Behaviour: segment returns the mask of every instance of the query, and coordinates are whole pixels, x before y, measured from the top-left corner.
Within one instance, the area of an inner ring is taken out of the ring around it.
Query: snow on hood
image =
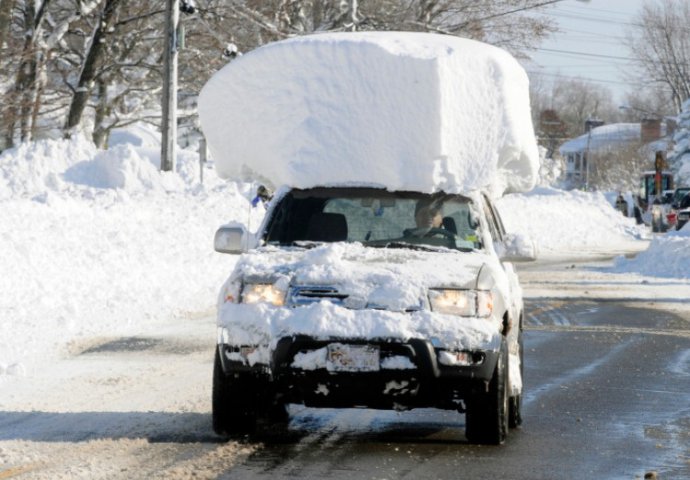
[[[305,334],[318,338],[344,337],[349,338],[438,338],[443,344],[470,348],[490,340],[498,331],[496,325],[485,319],[459,319],[455,316],[431,313],[426,306],[427,289],[435,287],[477,288],[478,274],[484,265],[493,261],[491,256],[480,252],[428,252],[397,249],[375,249],[356,244],[337,243],[308,250],[265,247],[244,255],[239,260],[233,275],[224,288],[219,299],[219,324],[229,329],[234,342],[252,344],[265,344],[285,336]],[[225,303],[226,296],[239,297],[239,279],[249,282],[270,282],[286,291],[289,285],[334,286],[341,293],[349,295],[342,305],[324,301],[297,308],[277,308],[264,304],[247,304]]]
[[[321,185],[351,184],[387,187],[391,190],[440,191],[459,193],[486,189],[497,195],[506,191],[525,191],[534,187],[539,167],[538,152],[532,125],[526,73],[513,57],[503,50],[478,42],[446,35],[391,32],[362,32],[310,35],[270,44],[242,56],[215,74],[201,91],[199,102],[200,120],[219,174],[226,177],[258,179],[274,187],[281,185],[305,188]]]
[[[420,299],[429,287],[475,288],[479,269],[491,258],[486,254],[448,251],[444,252],[428,252],[403,249],[389,249],[365,247],[359,244],[338,243],[325,245],[309,250],[268,247],[243,255],[237,264],[234,276],[257,281],[265,279],[292,285],[337,285],[340,291],[349,295],[354,307],[364,308],[368,303],[394,310],[401,311],[412,308],[421,308]]]

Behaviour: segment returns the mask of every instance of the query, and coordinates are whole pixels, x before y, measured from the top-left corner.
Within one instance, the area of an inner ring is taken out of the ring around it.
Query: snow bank
[[[160,173],[149,159],[150,147],[142,144],[120,144],[107,151],[100,151],[83,138],[27,143],[0,154],[0,273],[0,384],[12,375],[32,375],[35,368],[86,338],[148,332],[161,327],[173,316],[202,311],[212,316],[218,290],[234,263],[234,258],[213,252],[213,234],[218,225],[231,220],[257,225],[263,215],[263,208],[250,209],[252,185],[223,182],[209,169],[202,187],[198,180],[198,157],[195,152],[179,151],[177,172]]]
[[[110,150],[100,150],[82,136],[76,136],[71,139],[47,140],[22,144],[17,148],[4,151],[0,156],[0,200],[25,197],[35,198],[57,193],[93,192],[105,189],[115,189],[122,195],[153,190],[172,192],[195,188],[199,180],[198,156],[195,152],[181,151],[176,173],[159,171],[160,159],[160,145],[153,145],[131,132],[125,137],[136,143],[118,143]],[[218,179],[213,176],[208,181],[218,183]]]
[[[654,237],[647,250],[642,252],[632,259],[621,257],[617,258],[614,264],[613,271],[620,273],[637,273],[642,275],[673,278],[683,278],[690,279],[690,223],[679,231],[673,231],[666,234]]]
[[[96,149],[94,145],[80,137],[76,137],[71,140],[49,140],[32,143],[25,143],[14,149],[4,151],[0,156],[0,200],[21,196],[31,196],[50,191],[62,191],[68,187],[63,180],[61,174],[72,165],[93,159],[96,153]]]
[[[526,191],[534,186],[539,166],[538,153],[531,120],[527,77],[521,66],[506,51],[478,42],[445,35],[390,32],[368,32],[312,35],[266,45],[239,58],[214,75],[201,92],[199,103],[200,120],[221,177],[258,179],[276,187],[285,184],[304,188],[319,185],[351,183],[383,186],[395,190],[463,192],[487,188],[497,195],[505,191]]]
[[[508,195],[496,201],[506,228],[510,232],[523,234],[530,237],[537,243],[540,254],[567,255],[577,256],[586,253],[631,247],[647,235],[645,228],[636,225],[634,219],[626,217],[613,208],[602,193],[589,193],[578,191],[564,191],[551,188],[541,187],[528,193]]]

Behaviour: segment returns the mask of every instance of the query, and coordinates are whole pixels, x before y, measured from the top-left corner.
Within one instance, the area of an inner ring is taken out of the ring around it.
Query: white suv
[[[303,189],[282,188],[271,200],[264,222],[255,236],[238,225],[221,227],[216,234],[215,249],[225,253],[243,253],[219,295],[218,338],[213,381],[213,427],[219,435],[252,432],[259,418],[275,421],[287,419],[286,404],[297,403],[312,407],[396,409],[401,410],[427,406],[466,413],[466,437],[473,443],[503,444],[509,428],[521,424],[523,301],[518,279],[510,262],[534,259],[534,246],[526,239],[506,234],[498,213],[487,196],[476,191],[465,195],[392,191],[376,188],[344,186]]]

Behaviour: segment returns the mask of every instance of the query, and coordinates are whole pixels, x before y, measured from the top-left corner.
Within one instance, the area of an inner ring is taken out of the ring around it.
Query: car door
[[[519,283],[519,279],[512,263],[500,261],[507,277],[510,290],[509,309],[510,320],[514,326],[520,327],[516,324],[521,321],[521,317],[523,306],[522,293],[522,289]],[[483,196],[485,213],[491,234],[495,242],[502,242],[506,234],[503,223],[497,210],[489,198],[485,195]],[[511,329],[517,331],[516,327]]]

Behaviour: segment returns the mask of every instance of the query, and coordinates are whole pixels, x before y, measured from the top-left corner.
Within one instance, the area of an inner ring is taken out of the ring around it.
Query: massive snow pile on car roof
[[[258,180],[275,187],[286,185],[303,188],[335,184],[378,185],[394,190],[465,192],[484,188],[497,195],[507,191],[525,191],[534,187],[539,160],[530,114],[527,76],[516,60],[505,51],[482,43],[445,35],[391,32],[367,32],[309,35],[266,45],[237,59],[213,76],[201,92],[199,103],[201,123],[220,176]]]

